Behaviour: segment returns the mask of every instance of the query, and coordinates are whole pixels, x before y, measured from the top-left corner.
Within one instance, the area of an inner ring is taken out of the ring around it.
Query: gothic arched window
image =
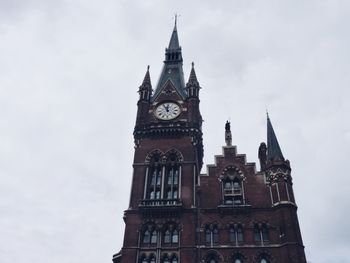
[[[239,242],[244,242],[243,229],[241,225],[231,225],[229,231],[230,241],[235,243],[237,246]]]
[[[179,197],[179,182],[180,172],[179,161],[177,156],[174,152],[168,156],[167,160],[165,186],[165,194],[164,198],[168,200],[172,203],[176,203],[176,199],[180,198]]]
[[[232,168],[231,168],[226,171],[225,176],[222,182],[223,184],[223,199],[224,205],[232,205],[232,206],[245,204],[244,203],[243,192],[243,187],[241,178],[236,170]]]
[[[151,234],[150,244],[151,243],[152,244],[156,244],[157,242],[157,231],[155,230],[153,230]]]
[[[149,263],[156,263],[156,257],[153,255],[151,255],[149,261]]]
[[[163,236],[163,240],[164,244],[177,244],[179,241],[179,232],[173,224],[169,224],[164,232]]]
[[[158,233],[156,229],[155,228],[155,227],[152,223],[150,224],[145,225],[143,230],[142,233],[141,239],[143,244],[156,244],[157,242]]]
[[[219,231],[217,225],[213,225],[211,224],[207,226],[205,230],[205,240],[208,245],[213,246],[213,245],[218,243],[219,241]]]
[[[176,255],[174,254],[171,256],[168,255],[168,254],[164,254],[166,255],[164,256],[162,261],[160,262],[163,263],[178,263],[178,259]]]
[[[162,179],[162,166],[160,162],[161,158],[159,154],[154,154],[150,160],[150,163],[148,168],[147,183],[147,187],[145,197],[146,195],[146,199],[155,200],[161,199]]]
[[[151,238],[151,234],[149,230],[145,230],[143,234],[143,243],[148,244],[150,243]]]
[[[268,228],[266,224],[255,224],[254,227],[254,240],[257,242],[261,242],[262,244],[269,241],[269,233]]]

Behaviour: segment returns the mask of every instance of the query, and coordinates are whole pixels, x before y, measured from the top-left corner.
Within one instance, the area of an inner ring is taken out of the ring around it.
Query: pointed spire
[[[175,22],[174,27],[169,44],[168,48],[169,50],[172,49],[172,50],[174,49],[178,49],[180,48],[178,36],[177,31],[177,15],[175,15]]]
[[[147,69],[143,82],[139,88],[139,92],[138,90],[140,96],[139,99],[141,101],[149,101],[151,97],[152,92],[152,88],[150,76],[149,71],[150,66],[148,64]]]
[[[142,83],[142,86],[151,86],[151,81],[149,71],[150,67],[148,64],[147,69],[144,79]]]
[[[284,158],[280,147],[276,136],[271,122],[269,116],[267,112],[267,158],[269,161],[272,160],[283,160],[284,162]]]
[[[182,66],[183,61],[182,57],[181,46],[180,48],[177,32],[177,23],[175,20],[175,25],[171,37],[169,44],[169,47],[165,49],[165,56],[164,65],[159,79],[153,95],[152,100],[156,99],[163,89],[167,83],[169,83],[174,86],[174,87],[182,98],[185,99],[187,96],[185,88],[185,84],[183,70]]]
[[[197,78],[194,67],[194,62],[192,62],[192,66],[189,78],[188,83],[195,84],[199,84]]]

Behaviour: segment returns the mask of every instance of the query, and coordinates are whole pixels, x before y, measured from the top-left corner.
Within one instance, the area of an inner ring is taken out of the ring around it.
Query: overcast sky
[[[350,75],[350,0],[224,1],[183,1],[41,0],[0,0],[0,258],[2,263],[24,262],[47,263],[84,263],[111,262],[112,254],[118,252],[121,247],[124,232],[123,211],[128,207],[134,146],[132,135],[136,112],[137,92],[149,63],[153,87],[157,81],[173,26],[173,14],[179,12],[178,31],[183,53],[186,81],[193,60],[201,87],[201,110],[204,120],[205,164],[213,163],[215,154],[221,154],[221,147],[224,143],[224,124],[227,119],[231,120],[234,144],[238,146],[238,153],[246,153],[248,162],[257,162],[257,150],[260,142],[266,141],[266,108],[268,110],[284,155],[291,163],[300,224],[308,261],[314,263],[350,263],[350,204],[348,163],[350,155],[349,93]]]

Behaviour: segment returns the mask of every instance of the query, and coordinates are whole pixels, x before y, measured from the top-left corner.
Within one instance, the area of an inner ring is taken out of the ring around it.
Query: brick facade
[[[188,263],[192,262],[223,263],[278,263],[306,263],[293,191],[290,163],[283,158],[270,121],[268,118],[268,143],[260,145],[259,156],[261,169],[257,170],[255,163],[247,163],[245,155],[237,154],[236,149],[231,143],[230,124],[226,123],[226,144],[221,155],[215,156],[215,164],[207,166],[207,174],[200,174],[203,156],[202,131],[201,132],[202,119],[199,109],[199,85],[193,65],[187,85],[183,81],[181,48],[178,43],[176,24],[166,54],[164,66],[158,85],[153,93],[148,69],[139,91],[140,95],[134,133],[135,143],[134,168],[129,208],[124,212],[125,234],[122,250],[112,258],[114,262],[131,263]]]

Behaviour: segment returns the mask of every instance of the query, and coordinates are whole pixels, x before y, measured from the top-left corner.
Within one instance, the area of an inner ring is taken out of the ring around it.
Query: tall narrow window
[[[150,164],[148,169],[146,195],[146,199],[152,200],[153,201],[149,201],[149,204],[153,205],[157,205],[160,203],[153,200],[156,200],[161,199],[162,179],[162,167],[163,167],[160,162],[161,159],[159,154],[155,154],[150,160]]]
[[[264,242],[268,242],[269,241],[269,237],[268,228],[266,224],[258,225],[257,223],[254,227],[254,240],[257,242],[261,242],[261,244],[264,244]]]
[[[222,182],[223,182],[223,203],[226,205],[232,205],[232,206],[245,204],[244,203],[243,194],[242,182],[240,177],[237,171],[233,169],[229,169],[226,174],[225,177]]]
[[[213,245],[218,243],[219,241],[219,231],[217,225],[210,225],[206,227],[205,234],[205,240],[208,245],[213,246]]]
[[[175,163],[170,163],[166,171],[166,186],[165,184],[166,190],[166,194],[165,198],[174,202],[176,202],[176,199],[178,199],[178,194],[179,184],[178,186],[179,180],[179,168],[177,164]]]
[[[151,234],[151,244],[156,244],[157,242],[157,231],[155,230],[153,230]]]
[[[164,234],[164,239],[163,239],[165,244],[169,244],[171,241],[171,234],[170,230],[167,229]]]
[[[179,232],[175,227],[174,225],[170,224],[170,226],[169,224],[164,232],[163,236],[163,240],[164,244],[177,244],[179,241]]]
[[[151,238],[151,234],[149,230],[145,230],[143,234],[143,243],[148,244],[150,243]]]
[[[232,225],[229,230],[230,241],[236,244],[237,245],[241,242],[243,242],[243,230],[241,225]]]

